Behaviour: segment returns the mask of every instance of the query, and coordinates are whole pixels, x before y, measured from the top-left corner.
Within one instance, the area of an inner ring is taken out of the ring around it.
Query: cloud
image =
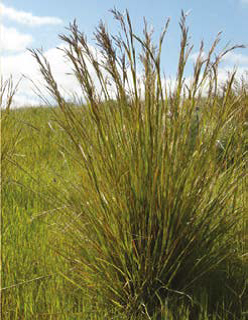
[[[44,81],[39,71],[39,66],[29,51],[27,51],[6,56],[2,56],[1,61],[2,66],[1,70],[4,80],[12,76],[14,83],[17,83],[20,78],[24,75],[19,85],[17,93],[14,99],[14,106],[31,106],[43,104],[45,102],[38,98],[34,91],[38,91],[34,88],[34,83],[38,87],[46,99],[47,99],[52,103],[51,99],[46,91]],[[51,69],[55,79],[58,83],[61,91],[64,94],[65,98],[70,98],[74,92],[81,92],[76,78],[67,74],[71,72],[71,67],[65,60],[63,52],[55,48],[53,48],[43,52],[51,65]],[[63,44],[58,47],[62,48]]]
[[[248,0],[241,0],[241,3],[246,4],[248,4]]]
[[[32,80],[40,90],[44,97],[49,100],[49,102],[57,104],[52,100],[45,88],[45,83],[39,71],[39,66],[29,51],[26,51],[6,56],[2,56],[2,75],[6,80],[11,74],[15,83],[16,83],[23,74],[26,76],[21,82],[17,93],[14,100],[14,106],[18,107],[25,106],[32,106],[44,104],[44,101],[38,98],[34,91],[33,92],[34,87],[31,81],[26,78],[32,79]],[[59,86],[60,91],[66,99],[72,98],[75,92],[79,98],[82,98],[82,90],[76,78],[72,74],[71,65],[64,56],[64,52],[56,48],[52,48],[44,52],[44,53],[50,64],[53,75]],[[228,77],[228,72],[232,72],[233,68],[233,65],[227,65],[227,64],[220,68],[218,74],[219,84],[223,83]],[[163,81],[163,86],[171,89],[175,88],[176,82],[175,76]],[[89,70],[93,80],[98,90],[100,91],[100,86],[98,82],[92,66],[89,65]],[[247,67],[243,66],[238,68],[236,76],[238,80],[247,70]],[[188,77],[184,80],[189,86],[193,78],[192,77]],[[108,89],[115,95],[115,86],[113,85]],[[229,56],[229,60],[235,60],[237,56]],[[66,46],[61,43],[58,47],[62,49]],[[144,92],[144,88],[141,86],[142,96]],[[93,51],[97,52],[97,48],[92,47]],[[242,54],[242,61],[247,61]],[[132,84],[131,74],[129,75],[130,80]],[[207,87],[202,91],[207,92]],[[240,59],[239,54],[238,57]]]
[[[40,73],[38,64],[29,51],[26,51],[2,57],[2,73],[4,80],[12,76],[14,83],[17,83],[20,78],[24,75],[19,85],[17,93],[14,99],[14,105],[15,107],[40,105],[45,103],[34,93],[39,89],[44,99],[49,101],[52,104],[56,103],[51,97],[46,89],[46,85],[44,80]],[[61,44],[56,47],[58,48],[52,48],[44,52],[44,55],[50,63],[52,73],[61,93],[65,99],[70,100],[76,97],[79,99],[83,99],[82,89],[72,71],[72,64],[67,59],[63,51],[56,49],[61,49],[65,48],[65,44]],[[97,76],[92,65],[88,62],[86,62],[88,66],[89,72],[96,87],[96,89],[100,94],[101,88]],[[109,95],[114,97],[116,93],[115,86],[113,83],[108,85]],[[90,45],[91,50],[101,59],[101,55],[98,49]],[[129,71],[128,76],[131,80],[131,72]],[[102,72],[106,75],[105,71]]]
[[[51,25],[55,25],[63,23],[61,19],[56,17],[42,17],[36,16],[29,12],[19,11],[13,8],[5,6],[4,4],[0,4],[0,11],[2,16],[19,23],[31,26]]]
[[[28,34],[20,33],[17,29],[13,28],[6,27],[2,25],[1,24],[0,29],[1,50],[1,51],[6,52],[13,51],[15,52],[25,50],[27,46],[29,46],[32,41],[32,36]]]
[[[6,56],[2,56],[1,60],[2,62],[2,72],[5,79],[11,75],[12,75],[14,79],[18,78],[23,74],[27,73],[28,74],[32,77],[37,73],[38,69],[36,65],[34,60],[31,58],[31,54],[27,51],[20,53]]]
[[[248,55],[242,54],[240,53],[230,52],[225,55],[227,56],[224,56],[223,61],[237,65],[244,65],[248,66]],[[247,0],[247,4],[248,2],[248,0]]]
[[[38,72],[37,66],[35,64],[29,52],[23,52],[1,57],[1,66],[2,64],[1,73],[4,79],[8,79],[11,75],[14,83],[15,85],[24,73],[26,75],[34,79],[36,79]],[[30,105],[33,103],[35,96],[31,89],[30,82],[24,79],[19,84],[17,93],[14,97],[13,106],[23,106],[27,104]],[[39,105],[38,101],[35,105]]]
[[[233,51],[230,51],[222,58],[221,62],[224,62],[227,66],[227,64],[233,66],[248,66],[248,55],[240,53],[237,53]],[[189,56],[189,60],[193,61],[195,63],[197,60],[199,53],[200,52],[195,52]],[[207,55],[204,51],[201,55],[202,60],[203,59],[207,58]],[[247,1],[248,3],[248,0]]]
[[[189,56],[189,60],[192,60],[195,64],[196,62],[200,52],[198,52],[200,51],[196,52],[192,54]],[[203,60],[207,58],[207,54],[204,52],[202,52],[201,55],[201,60]]]

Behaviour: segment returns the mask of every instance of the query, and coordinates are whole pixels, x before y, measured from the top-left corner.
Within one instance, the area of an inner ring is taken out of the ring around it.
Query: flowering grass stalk
[[[160,319],[167,314],[178,320],[183,309],[190,319],[197,319],[205,312],[217,318],[240,319],[247,305],[247,288],[245,284],[248,261],[244,259],[243,222],[247,214],[247,202],[245,194],[247,158],[242,147],[233,148],[233,160],[228,162],[228,149],[239,135],[238,127],[244,125],[247,102],[242,93],[235,95],[233,89],[235,74],[231,75],[221,96],[218,87],[218,66],[221,59],[226,53],[240,46],[226,49],[213,59],[213,54],[219,41],[219,34],[205,60],[201,58],[203,42],[193,72],[192,82],[187,87],[184,81],[184,69],[192,49],[188,42],[188,29],[186,25],[186,15],[182,13],[180,24],[182,34],[176,85],[172,91],[167,89],[161,74],[161,56],[162,44],[169,25],[168,20],[156,48],[152,42],[152,37],[145,22],[143,39],[135,35],[128,12],[124,16],[114,9],[113,14],[120,26],[121,31],[119,36],[111,36],[102,22],[96,30],[95,37],[99,52],[95,52],[87,42],[85,35],[79,31],[76,22],[70,24],[70,34],[60,36],[65,43],[64,53],[72,64],[74,73],[80,84],[86,102],[84,106],[75,108],[64,99],[54,78],[49,63],[40,51],[32,50],[51,93],[55,98],[64,116],[57,118],[58,123],[67,133],[72,143],[64,148],[73,160],[79,178],[77,182],[64,185],[69,209],[64,212],[66,223],[63,230],[65,249],[64,254],[74,269],[71,281],[83,290],[86,286],[91,294],[101,300],[101,307],[110,311],[117,310],[129,319]],[[219,152],[217,142],[222,140],[229,128],[231,133],[223,151]],[[202,93],[207,84],[208,94],[203,97]]]

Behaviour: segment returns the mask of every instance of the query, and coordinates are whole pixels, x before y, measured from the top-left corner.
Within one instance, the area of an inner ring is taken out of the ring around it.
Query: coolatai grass
[[[1,122],[2,267],[2,319],[154,319],[189,320],[246,319],[248,307],[247,275],[248,270],[247,249],[247,199],[248,103],[247,84],[244,80],[236,82],[235,73],[230,76],[221,90],[218,81],[218,65],[224,55],[235,47],[223,51],[214,56],[219,39],[214,42],[205,59],[202,54],[204,50],[203,43],[193,71],[190,85],[184,82],[184,69],[191,50],[184,13],[179,24],[182,32],[176,86],[171,89],[166,88],[161,69],[161,56],[162,46],[169,24],[167,23],[156,47],[145,23],[143,38],[135,34],[128,11],[124,17],[116,10],[112,12],[120,27],[120,35],[112,37],[101,22],[96,30],[95,37],[99,50],[98,57],[75,22],[71,24],[67,35],[60,36],[66,45],[64,51],[82,88],[83,104],[69,102],[62,96],[49,64],[41,51],[31,50],[57,107],[33,108],[10,110],[11,98],[2,113]],[[2,95],[8,86],[2,83]]]

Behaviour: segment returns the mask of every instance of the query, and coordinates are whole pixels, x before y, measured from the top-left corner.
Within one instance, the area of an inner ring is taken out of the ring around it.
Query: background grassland
[[[12,111],[10,115],[12,125],[4,128],[4,140],[8,136],[12,137],[21,128],[15,148],[15,152],[12,156],[12,163],[8,163],[8,173],[2,188],[2,286],[2,319],[98,319],[105,318],[100,307],[94,310],[93,302],[89,302],[89,298],[84,297],[84,293],[61,276],[60,272],[70,275],[68,264],[54,249],[54,225],[55,217],[59,211],[48,211],[63,206],[60,202],[55,207],[53,200],[57,200],[58,196],[51,197],[51,193],[55,195],[64,188],[63,181],[75,181],[76,169],[69,157],[65,157],[62,150],[67,138],[62,130],[56,129],[56,124],[53,120],[54,116],[52,108],[31,108]],[[63,237],[58,238],[60,233],[56,232],[56,243],[63,242]],[[188,312],[182,312],[182,316],[186,314]],[[73,197],[77,198],[76,191]]]
[[[64,50],[74,67],[75,75],[81,84],[87,102],[82,106],[73,106],[63,98],[54,79],[48,62],[40,51],[32,51],[50,90],[57,103],[58,108],[33,108],[11,111],[7,108],[2,112],[1,125],[2,267],[2,319],[170,319],[174,320],[227,319],[244,319],[247,315],[247,143],[248,99],[246,82],[236,88],[232,75],[223,90],[216,92],[218,64],[221,54],[214,61],[211,56],[218,42],[214,43],[205,62],[199,54],[191,87],[184,91],[183,72],[190,51],[184,13],[181,20],[182,39],[176,87],[173,93],[163,90],[160,67],[160,54],[166,26],[157,49],[152,45],[151,37],[145,25],[143,40],[134,35],[128,12],[125,19],[117,10],[112,12],[121,26],[122,38],[112,38],[101,23],[96,32],[97,43],[106,62],[101,64],[89,49],[85,36],[77,28],[75,23],[70,26],[70,36],[60,36],[70,47]],[[103,95],[98,95],[82,50],[95,69]],[[137,69],[139,53],[144,73],[144,94],[139,93]],[[198,90],[206,82],[211,85],[207,97],[202,98]],[[109,97],[108,81],[115,87],[116,98]],[[127,65],[122,61],[128,61],[132,77],[127,75]],[[141,52],[136,51],[135,43],[141,45]],[[106,72],[110,80],[106,81]]]

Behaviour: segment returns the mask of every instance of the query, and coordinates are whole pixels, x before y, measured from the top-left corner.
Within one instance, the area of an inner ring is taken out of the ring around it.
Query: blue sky
[[[167,18],[171,17],[171,21],[168,33],[166,37],[162,58],[162,65],[165,73],[173,78],[175,76],[180,40],[180,34],[178,24],[181,10],[190,11],[188,22],[191,38],[191,42],[195,45],[193,53],[198,51],[200,41],[204,40],[207,51],[219,31],[223,31],[222,40],[219,46],[219,50],[226,45],[229,40],[231,44],[248,44],[248,0],[179,0],[170,1],[160,0],[156,1],[140,0],[121,0],[117,1],[107,0],[80,0],[45,0],[41,1],[27,0],[23,1],[17,0],[5,0],[0,2],[1,44],[1,60],[2,72],[5,77],[12,73],[15,80],[23,73],[35,79],[37,74],[36,67],[26,48],[38,48],[43,47],[51,61],[52,66],[54,61],[54,69],[60,79],[64,79],[63,85],[65,86],[70,82],[61,75],[65,71],[57,59],[55,47],[62,44],[57,34],[66,32],[65,27],[76,17],[80,29],[86,33],[90,42],[94,43],[92,34],[100,19],[107,23],[109,30],[115,34],[118,30],[117,25],[108,9],[115,7],[122,12],[127,8],[132,19],[135,32],[141,35],[143,26],[143,17],[145,16],[149,24],[153,26],[155,31],[154,38],[156,40]],[[242,72],[248,69],[248,49],[236,51],[225,60],[222,67],[227,69],[236,64]],[[34,95],[28,92],[28,83],[20,85],[19,98],[20,103],[34,102]],[[190,68],[188,68],[186,76],[190,74]]]

